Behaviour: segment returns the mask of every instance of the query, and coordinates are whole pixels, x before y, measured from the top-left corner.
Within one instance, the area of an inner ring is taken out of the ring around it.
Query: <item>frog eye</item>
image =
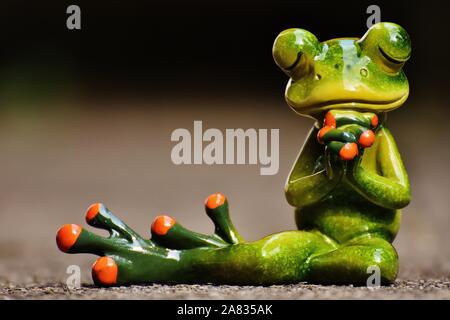
[[[280,33],[275,40],[272,51],[275,62],[284,72],[291,76],[295,69],[296,74],[302,73],[302,69],[305,73],[310,69],[313,59],[321,50],[321,44],[313,34],[303,29],[294,28],[292,29],[288,29]]]
[[[378,63],[388,72],[393,73],[398,73],[401,69],[406,61],[411,57],[411,44],[409,36],[405,30],[399,25],[392,23],[378,23],[368,30],[367,32],[359,42],[362,49]]]
[[[396,73],[402,68],[405,63],[406,60],[400,60],[390,56],[390,55],[385,52],[381,46],[377,46],[383,63],[389,72],[390,71]]]

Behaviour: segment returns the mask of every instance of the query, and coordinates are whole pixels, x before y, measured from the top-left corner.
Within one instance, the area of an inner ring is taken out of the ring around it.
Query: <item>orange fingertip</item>
[[[82,230],[82,227],[78,225],[74,224],[66,224],[59,229],[56,236],[56,242],[59,249],[64,252],[68,252],[70,249],[76,242]]]
[[[373,116],[371,120],[371,124],[373,128],[377,127],[378,125],[379,120],[377,115],[376,114],[374,115]]]
[[[345,161],[353,160],[358,154],[358,147],[356,143],[347,143],[340,149],[339,154],[342,160],[347,160]]]
[[[208,197],[205,202],[205,206],[209,209],[215,209],[220,206],[224,204],[226,200],[226,198],[223,194],[219,193],[216,193],[209,196]]]
[[[360,146],[367,148],[373,145],[373,144],[375,140],[375,135],[373,131],[371,130],[366,130],[360,135],[359,142]]]
[[[318,133],[317,136],[318,141],[323,144],[323,140],[322,140],[324,136],[328,131],[332,129],[332,127],[330,126],[325,126],[321,128]]]
[[[102,204],[100,203],[97,203],[93,204],[87,209],[85,218],[88,223],[94,219],[100,211],[101,209]]]
[[[118,269],[117,265],[113,259],[109,257],[101,257],[96,260],[92,267],[92,275],[94,282],[105,286],[112,285],[116,284],[117,282]]]
[[[333,114],[330,111],[326,113],[324,120],[324,126],[328,126],[332,128],[336,128],[336,120]]]
[[[176,222],[172,217],[165,215],[160,215],[155,218],[152,224],[151,229],[152,233],[155,234],[162,236],[166,234],[173,226]]]

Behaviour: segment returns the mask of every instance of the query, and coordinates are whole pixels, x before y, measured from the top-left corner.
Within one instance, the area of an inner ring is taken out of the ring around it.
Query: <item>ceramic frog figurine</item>
[[[412,53],[408,35],[402,27],[392,23],[380,23],[373,26],[361,39],[345,38],[319,42],[313,34],[300,28],[283,31],[276,39],[273,48],[273,55],[277,64],[290,78],[286,91],[286,101],[299,114],[312,117],[317,121],[310,133],[291,172],[286,185],[287,201],[296,208],[296,221],[299,230],[277,233],[254,242],[247,242],[238,234],[229,217],[227,199],[220,192],[206,198],[205,208],[215,227],[215,232],[210,236],[188,230],[169,216],[158,216],[151,226],[151,240],[143,238],[116,217],[102,204],[93,204],[87,211],[86,220],[89,225],[107,230],[111,235],[105,239],[75,224],[64,225],[58,232],[56,238],[59,249],[68,253],[90,253],[102,256],[93,264],[92,273],[95,284],[104,286],[139,283],[200,283],[265,285],[301,282],[366,284],[369,268],[375,266],[379,268],[382,283],[389,283],[395,280],[398,268],[397,253],[391,244],[399,228],[401,210],[410,200],[409,181],[393,138],[385,124],[385,113],[402,105],[407,98],[409,90],[407,78],[401,69]]]

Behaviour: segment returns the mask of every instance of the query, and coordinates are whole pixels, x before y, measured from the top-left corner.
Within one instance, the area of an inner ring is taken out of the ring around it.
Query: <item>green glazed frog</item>
[[[277,233],[254,242],[246,242],[235,229],[229,217],[227,199],[220,193],[209,196],[205,203],[206,213],[214,223],[215,231],[211,236],[188,230],[170,216],[159,216],[153,221],[151,239],[144,239],[114,215],[102,204],[94,204],[87,211],[86,220],[89,225],[109,231],[110,237],[101,237],[75,224],[64,225],[58,232],[56,238],[59,249],[67,253],[90,253],[102,256],[93,264],[92,273],[95,284],[105,286],[140,283],[200,283],[265,285],[301,282],[336,284],[345,283],[366,284],[369,268],[379,267],[381,283],[391,283],[396,279],[398,268],[398,257],[392,243],[399,229],[401,209],[410,202],[409,181],[395,142],[385,123],[387,112],[401,106],[408,97],[409,88],[407,79],[402,69],[411,54],[410,38],[403,28],[393,23],[377,23],[361,38],[342,38],[321,42],[311,33],[302,29],[289,29],[278,34],[273,47],[273,54],[276,64],[290,77],[285,94],[288,105],[299,114],[314,118],[316,122],[309,135],[288,178],[285,190],[288,202],[296,208],[295,214],[298,230]]]

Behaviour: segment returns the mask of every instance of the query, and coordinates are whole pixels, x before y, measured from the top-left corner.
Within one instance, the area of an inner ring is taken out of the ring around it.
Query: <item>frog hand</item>
[[[361,155],[364,149],[372,146],[375,141],[375,136],[374,131],[378,126],[378,118],[376,114],[370,113],[364,113],[348,110],[331,110],[325,115],[323,125],[317,135],[319,143],[326,145],[326,149],[339,156],[341,160],[348,161],[353,160],[356,156]]]

